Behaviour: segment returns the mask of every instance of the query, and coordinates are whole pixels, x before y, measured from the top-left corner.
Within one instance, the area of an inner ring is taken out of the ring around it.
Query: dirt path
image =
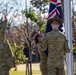
[[[26,70],[26,64],[21,64],[17,66],[17,70]],[[36,63],[32,64],[32,70],[40,70],[39,65],[39,63]],[[14,70],[14,68],[10,69],[13,70]]]
[[[21,64],[17,66],[17,70],[20,71],[24,70],[25,72],[26,68],[26,64]],[[33,64],[32,65],[32,70],[39,70],[40,72],[39,63],[35,63]],[[13,71],[15,69],[13,68],[10,70]],[[35,75],[42,75],[40,74],[32,74]]]

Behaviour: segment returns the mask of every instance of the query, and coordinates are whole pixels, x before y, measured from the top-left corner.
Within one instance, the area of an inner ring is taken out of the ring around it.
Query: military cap
[[[57,21],[60,25],[64,22],[63,21],[61,18],[55,17],[48,20],[49,25],[50,24],[54,21]]]

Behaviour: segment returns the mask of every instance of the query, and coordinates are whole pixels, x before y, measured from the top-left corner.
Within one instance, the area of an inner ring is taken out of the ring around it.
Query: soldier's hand
[[[33,52],[31,53],[35,55],[35,52],[31,51]]]

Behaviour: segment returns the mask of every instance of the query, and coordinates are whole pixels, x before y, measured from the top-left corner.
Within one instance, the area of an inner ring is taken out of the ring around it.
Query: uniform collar
[[[55,32],[60,30],[58,29],[53,29],[54,32],[55,30]]]

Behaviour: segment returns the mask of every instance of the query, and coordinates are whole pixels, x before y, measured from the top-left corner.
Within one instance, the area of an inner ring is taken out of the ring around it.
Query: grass
[[[24,71],[11,71],[11,75],[26,75],[26,72]],[[38,70],[34,70],[33,69],[32,74],[39,74],[42,73]]]

